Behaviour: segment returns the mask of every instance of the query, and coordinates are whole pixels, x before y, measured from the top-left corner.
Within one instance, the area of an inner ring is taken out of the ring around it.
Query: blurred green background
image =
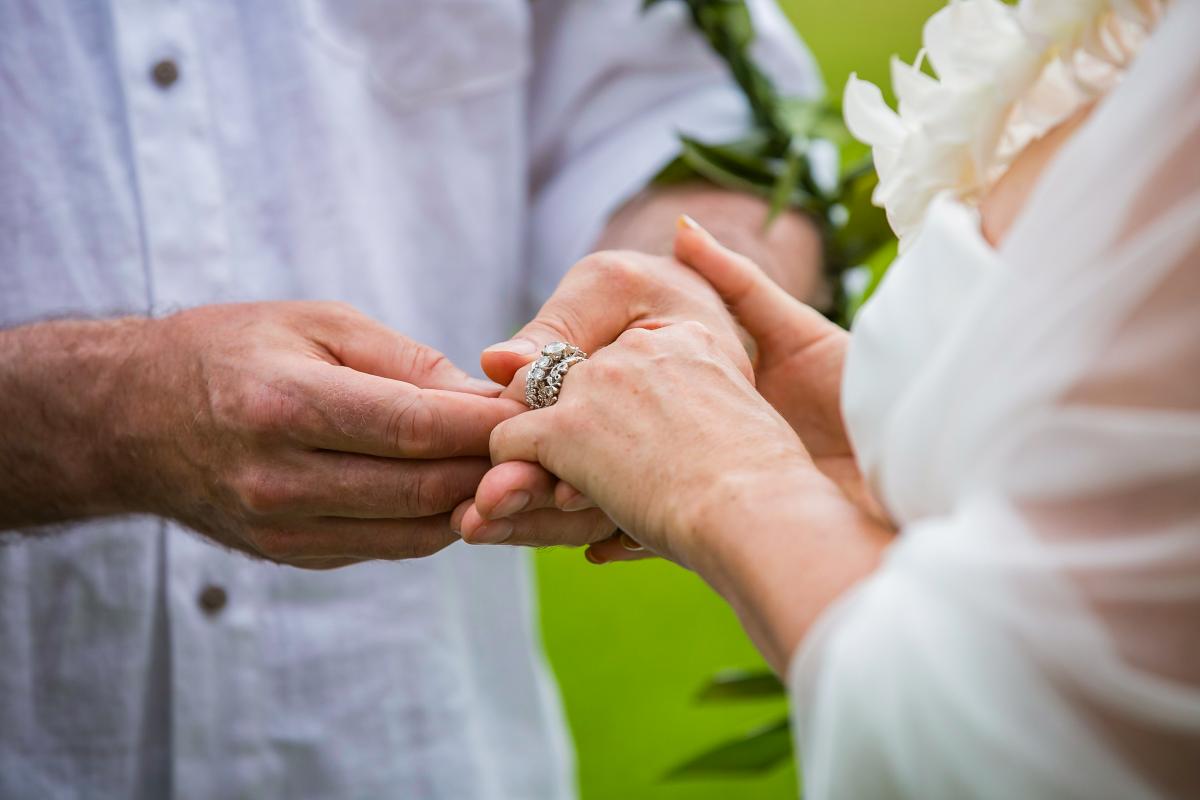
[[[761,666],[762,662],[724,603],[693,575],[668,564],[651,561],[596,567],[585,562],[581,551],[547,550],[536,555],[546,649],[559,680],[576,744],[582,800],[747,800],[795,798],[796,775],[790,767],[749,779],[662,780],[665,772],[706,748],[779,717],[783,707],[780,701],[702,706],[694,704],[695,694],[719,668]],[[779,0],[820,63],[830,92],[838,97],[850,71],[884,86],[891,53],[911,61],[919,45],[921,23],[945,0]]]

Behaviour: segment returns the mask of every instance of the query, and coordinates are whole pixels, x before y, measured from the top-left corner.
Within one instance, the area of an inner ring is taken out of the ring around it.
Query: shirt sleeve
[[[532,299],[541,301],[552,290],[565,270],[592,246],[612,212],[637,191],[678,152],[678,134],[682,132],[710,141],[732,138],[745,130],[750,119],[744,101],[720,60],[710,52],[702,34],[694,28],[683,2],[662,2],[643,13],[641,0],[567,0],[533,3],[534,66],[530,89],[531,183],[530,249]],[[812,97],[821,94],[821,79],[811,57],[773,0],[748,0],[757,33],[755,55],[783,93]]]

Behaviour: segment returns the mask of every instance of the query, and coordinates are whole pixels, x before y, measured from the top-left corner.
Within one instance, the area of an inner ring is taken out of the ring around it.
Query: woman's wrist
[[[798,451],[796,458],[773,459],[770,465],[759,462],[742,469],[730,470],[708,482],[703,498],[692,504],[679,526],[678,543],[679,554],[687,566],[710,582],[722,582],[722,572],[729,563],[757,552],[761,545],[750,527],[755,522],[763,522],[776,514],[795,495],[823,492],[829,481],[803,452]]]
[[[819,615],[847,590],[874,570],[893,532],[860,510],[809,461],[799,459],[791,463],[777,463],[772,469],[732,473],[716,482],[710,493],[711,500],[692,517],[679,548],[681,559],[730,603],[769,662],[780,671]]]

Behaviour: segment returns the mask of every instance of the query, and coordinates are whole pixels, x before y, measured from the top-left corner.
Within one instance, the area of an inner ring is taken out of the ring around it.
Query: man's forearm
[[[805,215],[787,211],[767,227],[768,205],[762,198],[701,183],[690,183],[677,186],[648,189],[631,200],[615,213],[597,243],[597,249],[629,249],[658,254],[670,254],[675,233],[675,220],[682,213],[690,215],[728,247],[744,254],[756,262],[779,284],[795,297],[819,305],[825,290],[821,281],[822,245],[818,229]]]
[[[116,433],[138,369],[135,363],[148,320],[131,318],[105,321],[59,321],[39,323],[0,331],[0,530],[126,511],[121,483],[127,478],[118,461]]]

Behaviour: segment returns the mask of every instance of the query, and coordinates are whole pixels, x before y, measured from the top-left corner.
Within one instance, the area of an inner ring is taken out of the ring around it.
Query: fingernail
[[[469,498],[459,504],[453,511],[451,515],[451,522],[450,526],[453,533],[461,538],[462,534],[462,522],[465,517],[466,513],[474,502],[474,498]]]
[[[500,543],[506,540],[512,535],[514,527],[511,521],[501,519],[488,522],[476,530],[470,541],[475,543],[490,544]]]
[[[602,565],[608,562],[598,555],[593,548],[589,547],[585,552],[585,556],[586,560],[595,565]]]
[[[582,494],[576,494],[570,499],[563,503],[560,507],[562,511],[569,512],[574,512],[590,508],[592,504],[586,496]]]
[[[531,499],[531,494],[526,491],[515,491],[507,494],[496,506],[493,510],[490,516],[494,518],[508,517],[525,509],[528,505]]]
[[[677,219],[677,227],[680,229],[703,230],[702,228],[693,218],[686,214],[681,214]]]
[[[623,548],[629,551],[641,551],[645,549],[643,546],[626,533],[622,532],[620,535],[620,542]]]
[[[537,352],[539,348],[534,342],[524,339],[513,339],[507,341],[495,344],[486,348],[484,352],[508,352],[521,355],[529,355]]]

